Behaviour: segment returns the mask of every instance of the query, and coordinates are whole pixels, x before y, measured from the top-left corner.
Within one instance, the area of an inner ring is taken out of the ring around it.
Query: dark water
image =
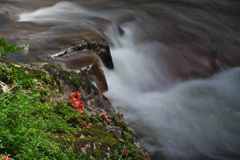
[[[75,0],[68,1],[48,0],[1,0],[0,5],[0,35],[17,42],[30,44],[30,49],[28,55],[16,57],[18,60],[27,61],[41,60],[49,54],[57,52],[64,48],[77,43],[82,39],[96,40],[104,38],[109,41],[115,66],[115,71],[105,70],[110,89],[107,95],[112,101],[120,110],[124,112],[128,121],[134,128],[147,149],[152,153],[154,159],[160,159],[161,155],[174,160],[209,160],[236,160],[240,159],[240,93],[240,71],[238,67],[240,63],[240,1],[236,0],[123,0]]]

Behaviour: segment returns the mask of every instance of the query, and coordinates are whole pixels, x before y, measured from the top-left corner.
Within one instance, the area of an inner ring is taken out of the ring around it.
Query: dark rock
[[[63,64],[66,68],[76,70],[86,70],[88,73],[93,82],[95,82],[97,87],[101,93],[102,93],[108,90],[108,87],[104,73],[101,67],[101,61],[107,68],[112,69],[114,68],[112,59],[109,46],[104,42],[92,41],[90,42],[86,40],[82,40],[79,44],[52,55],[50,56],[54,62]]]
[[[105,66],[106,67],[109,69],[114,69],[114,66],[111,54],[110,49],[107,43],[106,42],[92,41],[82,40],[79,44],[72,47],[66,49],[62,51],[52,55],[50,56],[53,58],[60,59],[58,58],[63,59],[64,57],[68,57],[76,54],[80,54],[84,53],[81,51],[89,51],[87,52],[83,52],[87,54],[93,54],[91,53],[98,55],[101,60]]]
[[[63,64],[66,69],[77,70],[83,70],[87,73],[89,77],[99,90],[102,93],[108,90],[108,87],[105,76],[100,64],[99,59],[95,54],[82,53],[80,54],[75,54],[71,56],[68,56],[64,58],[60,59],[57,60],[56,63],[61,62],[59,63]]]
[[[125,32],[122,27],[118,26],[118,32],[120,36],[122,36],[126,33]]]

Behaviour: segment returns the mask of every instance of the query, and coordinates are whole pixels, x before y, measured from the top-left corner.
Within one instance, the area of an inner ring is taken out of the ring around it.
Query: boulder
[[[92,41],[82,40],[80,43],[74,46],[68,48],[62,51],[57,53],[50,56],[51,58],[60,59],[71,56],[76,54],[80,54],[84,53],[81,51],[89,51],[87,52],[83,52],[86,54],[91,54],[93,53],[99,57],[104,65],[106,67],[109,69],[114,69],[114,66],[111,54],[110,49],[108,45],[104,40],[104,42],[100,41]]]
[[[62,64],[65,68],[73,70],[86,70],[90,76],[93,82],[101,93],[102,93],[108,90],[108,87],[104,73],[101,67],[101,63],[103,63],[103,65],[109,69],[113,69],[114,68],[112,59],[109,46],[104,42],[91,41],[91,42],[84,40],[82,40],[79,44],[68,48],[62,51],[52,55],[50,55],[51,61],[52,59],[54,63],[57,63]]]

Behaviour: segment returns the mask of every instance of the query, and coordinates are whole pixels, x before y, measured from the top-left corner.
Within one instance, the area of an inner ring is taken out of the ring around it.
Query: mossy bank
[[[0,103],[0,155],[3,157],[7,155],[12,159],[19,160],[113,160],[137,160],[146,159],[146,155],[142,149],[135,142],[132,130],[127,127],[121,114],[114,111],[107,99],[102,95],[88,78],[87,73],[81,72],[72,72],[63,70],[60,66],[46,64],[26,66],[12,63],[0,60],[0,80],[1,84]],[[69,103],[68,95],[73,91],[80,91],[85,108],[83,113],[77,112]]]

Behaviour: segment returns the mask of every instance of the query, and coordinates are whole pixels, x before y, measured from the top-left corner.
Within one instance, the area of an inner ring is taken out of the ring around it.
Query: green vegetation
[[[13,53],[21,50],[22,49],[13,44],[11,44],[5,40],[6,39],[0,37],[0,57],[3,57],[11,53]]]
[[[134,143],[134,138],[131,131],[117,114],[113,113],[111,116],[112,121],[110,125],[105,123],[103,119],[98,114],[93,114],[90,110],[86,109],[84,113],[77,112],[68,104],[67,100],[62,99],[62,89],[57,78],[50,75],[45,71],[31,69],[18,65],[6,63],[0,61],[0,81],[8,86],[9,91],[0,93],[0,155],[8,155],[15,160],[105,160],[139,160],[144,159],[143,153]],[[112,126],[119,128],[122,133],[118,136],[106,128]],[[9,52],[15,49],[10,47]],[[76,82],[76,77],[72,79]]]

